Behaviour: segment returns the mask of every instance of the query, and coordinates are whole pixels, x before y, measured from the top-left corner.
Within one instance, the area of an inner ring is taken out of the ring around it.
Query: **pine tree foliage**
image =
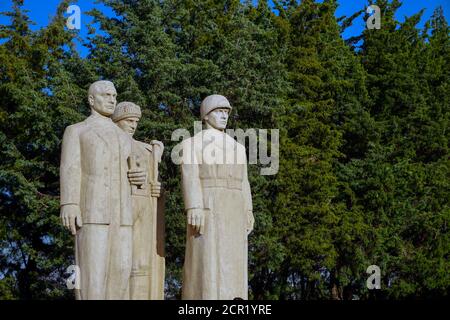
[[[449,147],[450,83],[450,48],[449,27],[442,8],[438,8],[421,29],[423,10],[401,21],[396,20],[401,1],[376,0],[370,2],[381,7],[381,29],[364,30],[361,34],[345,40],[341,34],[364,9],[348,17],[336,18],[337,0],[274,1],[204,0],[98,0],[114,12],[112,16],[96,9],[88,13],[94,19],[84,43],[90,53],[82,59],[75,49],[76,32],[66,30],[64,13],[70,1],[61,1],[55,16],[46,27],[34,32],[22,0],[14,0],[9,12],[1,13],[11,20],[0,28],[0,190],[0,299],[72,299],[74,294],[65,287],[66,268],[73,263],[73,240],[61,226],[59,219],[59,159],[61,138],[65,127],[90,115],[86,95],[89,84],[102,78],[115,82],[119,101],[134,101],[144,111],[135,136],[141,141],[162,140],[166,147],[160,170],[166,203],[166,298],[180,298],[186,224],[180,185],[180,170],[171,160],[171,150],[178,142],[171,139],[173,130],[184,127],[192,133],[202,99],[212,93],[226,95],[233,107],[229,128],[280,129],[280,171],[274,176],[260,176],[261,164],[248,166],[256,221],[254,231],[249,238],[249,293],[251,299],[370,299],[423,298],[448,296],[450,285],[449,269],[450,171]],[[382,274],[382,291],[368,291],[366,268],[378,264]]]

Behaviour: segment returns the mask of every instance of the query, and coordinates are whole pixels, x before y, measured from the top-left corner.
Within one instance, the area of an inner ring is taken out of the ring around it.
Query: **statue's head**
[[[108,117],[112,115],[115,109],[116,105],[116,101],[117,93],[113,83],[109,81],[104,80],[100,80],[95,82],[90,85],[88,92],[88,101],[91,108],[93,110],[104,116]]]
[[[133,136],[136,130],[139,121],[141,117],[141,110],[139,106],[131,102],[120,102],[117,106],[112,116],[112,120],[123,130],[132,136]]]
[[[228,100],[224,96],[215,94],[207,97],[203,100],[200,107],[201,119],[205,122],[208,127],[214,128],[218,130],[223,130],[226,128],[230,112],[231,112],[232,108]]]

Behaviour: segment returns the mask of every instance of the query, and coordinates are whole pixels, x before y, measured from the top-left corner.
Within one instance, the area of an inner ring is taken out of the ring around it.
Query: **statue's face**
[[[227,108],[219,108],[214,110],[207,114],[208,115],[204,118],[207,123],[214,128],[219,130],[223,130],[226,128],[228,119],[229,117],[229,109]]]
[[[116,123],[122,130],[133,136],[136,130],[138,123],[140,119],[137,117],[131,117],[120,120]]]
[[[89,96],[89,102],[92,108],[96,111],[102,115],[107,117],[111,116],[114,112],[116,106],[117,100],[116,102],[117,93],[114,87],[106,85],[107,86],[99,86],[93,95]]]

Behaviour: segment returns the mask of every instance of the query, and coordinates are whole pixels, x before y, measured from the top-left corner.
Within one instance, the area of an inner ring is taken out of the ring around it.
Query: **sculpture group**
[[[88,93],[91,115],[83,121],[67,127],[63,136],[60,172],[61,206],[61,221],[75,237],[75,261],[80,271],[78,275],[80,286],[76,291],[76,299],[154,300],[164,298],[164,279],[165,269],[164,246],[164,202],[158,168],[164,148],[163,143],[154,139],[147,143],[132,139],[142,115],[140,107],[132,102],[122,102],[116,105],[117,93],[113,83],[106,81],[97,81],[90,86]],[[182,299],[247,299],[247,236],[252,231],[254,222],[250,188],[247,176],[247,165],[245,148],[224,132],[232,107],[224,96],[212,95],[205,98],[199,108],[205,127],[200,133],[182,142],[183,158],[181,166],[182,189],[187,222],[185,262],[183,272]]]

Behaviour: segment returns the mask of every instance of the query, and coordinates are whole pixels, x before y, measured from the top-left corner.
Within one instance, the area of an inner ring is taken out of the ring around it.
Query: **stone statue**
[[[67,127],[63,137],[60,169],[61,217],[63,225],[68,228],[75,237],[75,260],[80,272],[80,288],[76,290],[76,299],[129,299],[129,280],[131,271],[132,237],[133,222],[130,183],[137,186],[145,178],[146,172],[136,170],[131,177],[127,178],[128,170],[127,160],[131,154],[132,138],[115,125],[110,118],[116,107],[116,91],[113,83],[106,81],[98,81],[89,86],[88,99],[91,110],[91,114],[86,120]]]
[[[160,141],[153,140],[150,145],[133,139],[132,149],[129,159],[129,176],[134,177],[136,170],[138,175],[141,169],[146,172],[148,179],[143,179],[140,184],[132,186],[133,228],[132,261],[132,267],[130,281],[130,299],[135,300],[164,300],[164,276],[165,270],[164,247],[164,224],[162,208],[157,204],[160,196],[161,185],[158,181],[158,163],[160,162],[164,146]],[[133,137],[141,116],[140,106],[130,102],[121,102],[117,106],[112,119],[123,131]]]
[[[207,126],[205,130],[182,142],[182,185],[185,208],[187,215],[187,238],[183,277],[182,299],[205,299],[212,300],[248,298],[248,272],[247,261],[248,253],[247,236],[252,231],[254,222],[251,195],[247,174],[246,148],[224,132],[232,107],[226,98],[220,95],[211,95],[204,99],[200,106],[201,118]]]

